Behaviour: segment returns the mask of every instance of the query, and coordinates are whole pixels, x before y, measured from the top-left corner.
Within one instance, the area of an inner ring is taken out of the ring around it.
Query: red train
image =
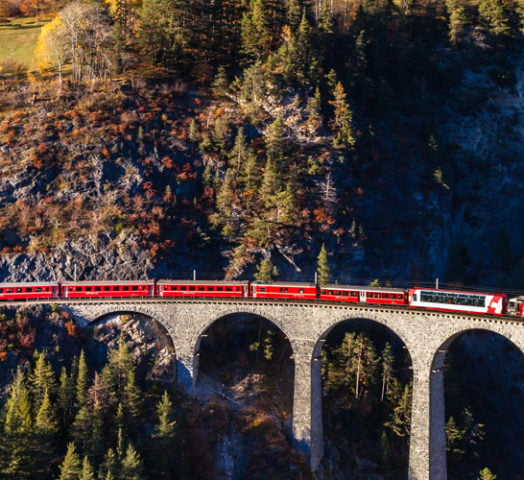
[[[405,289],[335,285],[319,286],[313,283],[302,283],[280,282],[269,283],[240,281],[205,281],[159,280],[137,281],[97,281],[63,282],[0,283],[0,301],[19,301],[65,299],[143,298],[244,298],[302,300],[379,305],[393,305],[432,310],[493,315],[508,315],[524,317],[524,296],[510,298],[502,293],[485,293],[454,290],[423,288],[413,288]]]

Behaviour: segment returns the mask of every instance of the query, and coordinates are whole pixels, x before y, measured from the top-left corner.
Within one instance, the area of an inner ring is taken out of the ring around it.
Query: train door
[[[362,303],[366,303],[367,300],[366,291],[359,291],[359,302]]]

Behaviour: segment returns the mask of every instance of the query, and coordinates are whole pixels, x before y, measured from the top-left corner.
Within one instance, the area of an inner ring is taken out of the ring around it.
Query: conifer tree
[[[390,417],[390,420],[385,423],[385,426],[391,429],[394,434],[402,438],[408,438],[410,434],[411,422],[411,385],[405,385],[400,396],[397,397],[397,400]]]
[[[46,391],[43,399],[36,416],[34,424],[34,461],[37,468],[36,472],[33,474],[35,479],[48,477],[48,469],[42,469],[37,466],[46,465],[50,467],[56,457],[56,450],[59,431],[59,427],[54,408]]]
[[[55,392],[56,387],[55,382],[55,375],[45,353],[36,351],[35,354],[35,364],[32,373],[29,378],[29,382],[31,391],[36,408],[41,405],[44,396],[47,391],[52,396]]]
[[[76,404],[79,407],[85,405],[87,397],[88,383],[88,372],[84,349],[82,349],[78,362],[78,366],[77,370],[75,390]]]
[[[381,401],[384,401],[388,394],[389,388],[390,383],[392,378],[394,361],[395,360],[390,342],[386,344],[382,353],[382,378],[381,397]]]
[[[248,9],[243,15],[241,22],[241,33],[242,43],[241,50],[249,59],[257,61],[264,59],[269,50],[271,40],[270,21],[266,6],[265,0],[251,0]]]
[[[118,458],[115,452],[112,448],[109,448],[104,456],[104,460],[100,467],[99,472],[99,478],[106,480],[115,480],[119,478],[120,472],[120,466]]]
[[[278,116],[268,127],[265,133],[264,138],[266,145],[267,158],[275,165],[278,171],[281,171],[284,163],[284,123],[281,116]]]
[[[187,30],[189,9],[183,0],[143,0],[142,4],[139,42],[142,52],[150,61],[154,65],[159,65],[168,69],[175,68],[185,70],[189,65],[189,57],[187,51],[191,38],[188,28]]]
[[[268,156],[265,166],[261,186],[259,193],[260,200],[265,208],[266,209],[271,209],[274,205],[274,196],[276,192],[280,190],[280,183],[274,161]]]
[[[82,468],[80,473],[79,480],[95,480],[95,473],[93,467],[89,461],[88,457],[84,455],[82,463]]]
[[[505,2],[502,0],[480,0],[478,7],[479,15],[486,25],[491,33],[497,36],[502,35],[508,35],[510,32],[510,26],[508,13],[505,6]]]
[[[158,404],[156,409],[158,421],[151,439],[152,446],[150,450],[155,479],[168,480],[174,477],[176,469],[175,463],[176,459],[175,455],[166,455],[165,452],[176,452],[176,424],[173,413],[173,405],[166,390]]]
[[[131,433],[136,432],[138,426],[142,417],[142,393],[136,383],[135,374],[134,370],[127,371],[127,377],[123,393],[123,405],[125,413],[125,418],[126,432]]]
[[[211,87],[215,98],[219,99],[223,98],[227,98],[228,89],[229,85],[229,82],[225,68],[222,64],[218,69],[215,78],[212,83]]]
[[[67,371],[65,367],[63,367],[60,374],[58,392],[57,406],[60,414],[59,416],[63,428],[67,428],[74,417],[75,412],[74,399],[74,385],[72,377]]]
[[[142,480],[143,476],[143,467],[142,462],[138,453],[129,442],[126,449],[125,454],[121,460],[120,479],[123,480]]]
[[[330,271],[328,263],[327,252],[326,248],[323,242],[321,249],[317,258],[317,264],[318,284],[321,286],[328,284],[330,280]]]
[[[446,0],[446,6],[448,11],[449,19],[449,38],[451,43],[455,44],[459,43],[462,38],[467,20],[465,12],[464,3],[460,0]]]
[[[497,476],[493,474],[489,468],[485,467],[479,473],[479,475],[478,480],[496,480]]]
[[[240,127],[238,130],[233,147],[229,153],[229,160],[231,168],[235,171],[236,175],[238,175],[242,168],[248,154],[248,147],[243,127]]]
[[[331,123],[331,125],[334,130],[334,146],[350,148],[355,144],[355,140],[352,128],[352,113],[347,102],[347,95],[341,82],[337,82],[333,91],[333,99],[328,103],[334,107],[334,117]]]
[[[60,467],[60,474],[57,480],[78,480],[81,473],[81,464],[80,459],[76,451],[75,446],[73,442],[68,444],[66,455]]]
[[[6,478],[25,480],[30,480],[33,472],[33,460],[34,438],[32,420],[32,406],[29,393],[26,384],[26,378],[21,368],[19,367],[10,388],[8,397],[3,409],[3,434],[0,438],[0,459],[1,471]]]
[[[256,281],[267,283],[271,282],[278,274],[278,270],[272,263],[269,257],[265,256],[262,260],[258,266],[254,277]]]

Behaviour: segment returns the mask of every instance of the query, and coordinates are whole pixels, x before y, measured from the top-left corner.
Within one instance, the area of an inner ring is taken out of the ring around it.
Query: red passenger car
[[[319,299],[325,301],[334,301],[360,303],[378,304],[387,305],[406,305],[406,296],[404,290],[392,288],[381,288],[335,285],[328,285],[320,288]]]
[[[241,298],[248,295],[248,282],[232,281],[198,281],[176,280],[162,280],[157,282],[157,295],[161,297],[203,297],[226,298]]]
[[[314,300],[317,298],[317,287],[315,284],[299,283],[289,283],[285,282],[277,283],[265,283],[253,282],[251,285],[251,293],[253,298],[291,299]]]
[[[61,297],[66,298],[76,298],[83,299],[90,298],[94,299],[99,298],[118,298],[141,297],[149,297],[154,296],[155,287],[155,281],[100,281],[64,282],[60,284]]]
[[[58,289],[58,283],[42,282],[30,282],[26,283],[0,283],[0,301],[19,300],[45,299],[57,298],[59,294]]]

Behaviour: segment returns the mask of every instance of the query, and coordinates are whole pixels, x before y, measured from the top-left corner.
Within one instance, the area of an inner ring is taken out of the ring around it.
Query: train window
[[[120,286],[114,286],[114,291],[120,291]]]
[[[205,291],[205,287],[203,286],[199,286],[198,289],[198,291]]]
[[[91,286],[87,286],[85,289],[85,290],[90,292],[92,289],[92,287]]]
[[[266,290],[266,288],[264,287],[258,287],[259,291],[261,292],[265,292]]]
[[[32,293],[32,288],[31,287],[27,287],[26,290],[27,293]]]
[[[18,287],[20,288],[16,288],[16,293],[22,293],[23,289],[22,291],[22,288]]]
[[[11,288],[7,288],[7,293],[13,293],[13,289]]]
[[[233,287],[227,286],[226,287],[226,291],[233,291],[232,288]]]
[[[298,293],[302,295],[304,294],[304,289],[299,289],[299,292]]]
[[[185,286],[180,286],[180,290],[182,291],[186,291],[187,289],[187,287]]]
[[[217,287],[217,291],[223,291],[223,287],[219,286]]]
[[[351,292],[351,297],[357,297],[357,292]]]
[[[110,291],[110,287],[109,286],[105,286],[104,289],[105,292]]]
[[[280,293],[288,293],[288,288],[280,288]]]
[[[3,288],[0,288],[0,294],[3,293]]]
[[[95,289],[95,291],[101,291],[101,287],[100,286],[96,286]]]
[[[129,291],[129,286],[123,286],[123,290],[125,291]]]
[[[195,291],[195,287],[194,286],[190,286],[189,289],[191,291]]]

